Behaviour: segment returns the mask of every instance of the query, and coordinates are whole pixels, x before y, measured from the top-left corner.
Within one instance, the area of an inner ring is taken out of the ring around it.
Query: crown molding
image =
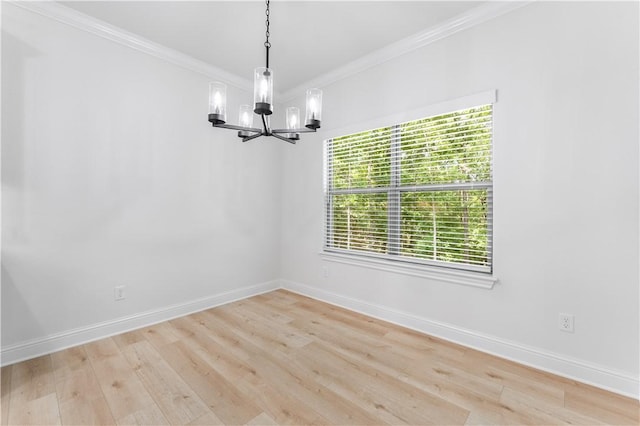
[[[311,87],[324,87],[343,79],[444,38],[525,6],[536,0],[526,0],[524,1],[489,1],[439,24],[375,51],[287,91],[282,93],[274,93],[279,103],[291,101]],[[219,80],[243,90],[252,91],[252,82],[205,62],[137,35],[75,10],[52,1],[37,2],[12,0],[6,2],[19,7],[145,53],[192,71]]]
[[[318,77],[304,83],[281,94],[280,102],[287,102],[296,98],[300,93],[304,93],[307,88],[314,87],[321,88],[397,57],[428,45],[434,42],[520,8],[533,2],[532,0],[524,1],[490,1],[467,11],[439,24],[379,49]]]
[[[252,82],[207,63],[175,50],[149,40],[145,38],[65,6],[52,1],[37,2],[27,1],[7,1],[11,4],[46,17],[128,47],[148,54],[194,72],[219,80],[243,90],[252,91]]]

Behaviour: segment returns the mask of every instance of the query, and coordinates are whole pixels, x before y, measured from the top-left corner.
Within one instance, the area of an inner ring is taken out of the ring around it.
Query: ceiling
[[[437,25],[481,4],[477,1],[284,1],[272,0],[271,5],[270,67],[274,69],[274,90],[281,92],[289,90],[390,44]],[[248,80],[252,78],[253,68],[264,65],[265,3],[255,1],[64,1],[59,3],[160,44],[174,49]]]

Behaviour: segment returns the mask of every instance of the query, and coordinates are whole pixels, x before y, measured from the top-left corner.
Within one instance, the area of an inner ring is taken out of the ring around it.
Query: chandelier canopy
[[[210,82],[209,87],[209,109],[208,120],[215,127],[237,130],[240,138],[245,142],[263,136],[272,136],[295,145],[300,133],[314,132],[320,127],[322,106],[322,91],[315,88],[306,90],[306,110],[304,127],[301,127],[300,112],[297,107],[286,107],[286,129],[270,129],[269,117],[273,112],[273,71],[269,66],[269,51],[271,44],[269,40],[270,32],[270,1],[266,0],[266,38],[265,42],[266,62],[265,67],[259,67],[254,70],[254,107],[252,112],[250,105],[240,105],[238,125],[226,124],[226,97],[227,89],[226,84],[219,82]],[[254,114],[260,116],[263,128],[253,127]]]

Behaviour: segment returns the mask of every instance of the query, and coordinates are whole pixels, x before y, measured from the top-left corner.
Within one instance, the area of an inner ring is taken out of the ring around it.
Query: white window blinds
[[[488,104],[386,127],[340,137],[325,141],[325,251],[347,253],[385,258],[391,260],[428,264],[490,273],[492,269],[492,105]]]

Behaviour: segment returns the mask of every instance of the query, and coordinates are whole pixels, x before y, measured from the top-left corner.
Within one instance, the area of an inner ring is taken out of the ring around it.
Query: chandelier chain
[[[266,19],[265,24],[266,22],[266,28],[265,37],[266,35],[265,47],[270,48],[271,44],[269,40],[270,34],[270,8],[269,10],[270,4],[270,0],[266,0],[266,9],[265,13],[266,15]]]

